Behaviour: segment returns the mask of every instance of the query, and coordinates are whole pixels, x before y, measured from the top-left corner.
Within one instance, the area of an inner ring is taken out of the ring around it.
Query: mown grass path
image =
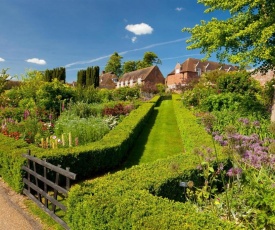
[[[139,137],[136,141],[132,149],[129,153],[129,157],[123,166],[127,168],[138,164],[147,163],[155,161],[155,160],[178,154],[183,152],[183,146],[180,135],[173,107],[172,99],[166,99],[161,102],[159,106],[155,108],[147,122],[142,132]]]

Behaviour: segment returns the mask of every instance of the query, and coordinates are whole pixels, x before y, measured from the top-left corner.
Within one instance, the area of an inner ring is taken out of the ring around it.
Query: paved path
[[[27,198],[22,195],[20,195],[13,191],[5,184],[1,178],[0,179],[0,230],[41,230],[43,229],[41,225],[38,220],[35,220],[27,211],[25,206],[24,205],[23,200]]]

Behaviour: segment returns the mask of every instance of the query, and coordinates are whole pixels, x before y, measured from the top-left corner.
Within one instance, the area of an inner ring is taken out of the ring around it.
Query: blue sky
[[[203,14],[205,8],[195,0],[141,0],[137,1],[123,0],[0,0],[0,69],[9,68],[8,74],[20,76],[25,74],[27,70],[43,70],[61,67],[66,67],[67,82],[76,81],[77,71],[81,69],[85,69],[89,66],[99,66],[102,72],[109,58],[114,52],[118,52],[123,58],[122,63],[131,60],[141,60],[146,51],[155,52],[163,63],[159,67],[164,76],[173,70],[177,62],[181,63],[189,57],[199,58],[203,57],[198,50],[187,51],[185,41],[191,34],[181,32],[183,27],[192,27],[202,20],[209,20],[213,17],[222,17],[224,13],[220,12],[209,14]]]

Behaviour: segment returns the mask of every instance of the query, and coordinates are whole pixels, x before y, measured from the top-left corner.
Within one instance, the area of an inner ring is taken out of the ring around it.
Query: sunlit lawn
[[[125,163],[124,167],[129,167],[133,165],[151,162],[161,158],[164,158],[183,152],[183,145],[181,140],[179,131],[177,125],[176,119],[173,108],[172,100],[163,100],[158,108],[156,106],[152,114],[139,137],[136,141],[135,144],[129,154],[129,157]]]

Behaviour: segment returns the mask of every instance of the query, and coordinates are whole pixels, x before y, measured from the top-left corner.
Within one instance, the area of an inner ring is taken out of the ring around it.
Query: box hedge
[[[184,202],[185,200],[183,188],[179,186],[179,181],[185,181],[192,180],[196,183],[200,183],[196,170],[199,160],[193,153],[192,147],[201,147],[205,146],[212,147],[212,138],[205,132],[204,128],[197,124],[196,119],[190,112],[182,106],[178,96],[173,96],[174,105],[180,131],[182,132],[183,141],[187,146],[184,153],[149,164],[144,164],[132,167],[132,168],[79,184],[71,188],[67,202],[68,209],[66,215],[66,220],[71,229],[181,229],[239,229],[236,225],[227,221],[220,219],[210,212],[202,212],[197,209],[195,205]],[[218,147],[218,151],[222,150]]]
[[[79,180],[85,178],[95,176],[95,175],[105,173],[119,166],[127,156],[127,152],[132,145],[142,128],[160,97],[157,96],[153,99],[154,103],[144,103],[137,109],[132,111],[123,121],[100,140],[86,145],[69,148],[47,149],[42,149],[19,140],[15,140],[0,134],[0,143],[1,147],[0,152],[0,175],[16,192],[21,192],[23,187],[22,178],[22,172],[21,167],[25,161],[21,155],[29,149],[31,150],[31,154],[39,158],[44,159],[53,164],[56,165],[60,164],[62,168],[69,167],[72,172],[76,173]]]

